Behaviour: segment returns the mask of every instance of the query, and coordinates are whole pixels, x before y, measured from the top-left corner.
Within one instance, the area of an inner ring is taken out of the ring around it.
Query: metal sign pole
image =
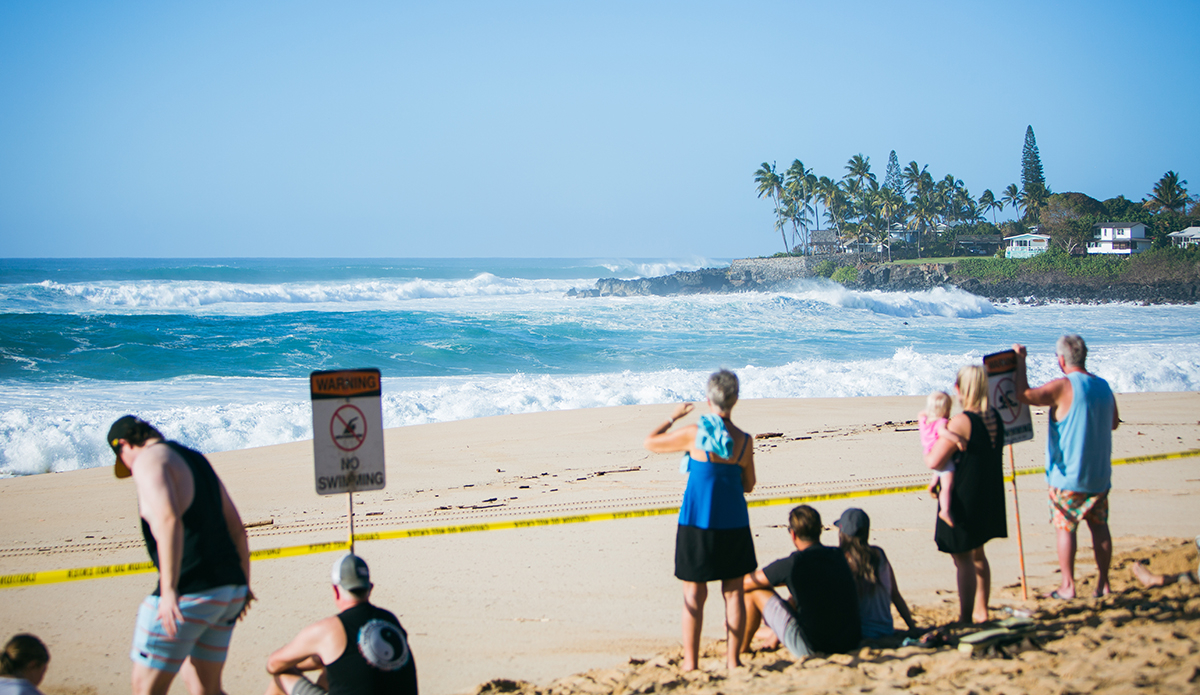
[[[1017,487],[1017,478],[1015,466],[1015,457],[1013,445],[1008,446],[1010,457],[1010,469],[1012,477],[1012,491],[1013,495],[1019,555],[1019,562],[1021,577],[1022,596],[1024,600],[1028,600],[1028,594],[1022,532],[1021,525]]]

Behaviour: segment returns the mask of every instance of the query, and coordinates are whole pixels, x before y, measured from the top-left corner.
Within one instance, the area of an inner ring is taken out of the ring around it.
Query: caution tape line
[[[676,514],[680,507],[668,507],[494,522],[396,530],[355,534],[354,542],[435,536],[486,531],[542,527],[579,523],[652,517]],[[156,567],[151,562],[142,562],[83,568],[0,575],[0,589],[75,581],[154,572]],[[925,491],[927,485],[923,483],[848,491],[805,494],[747,501],[747,506],[752,508],[858,498]],[[347,540],[251,551],[251,561],[310,555],[349,549]],[[1181,452],[1114,459],[1112,465],[1127,465],[1200,456],[1200,449]],[[1017,469],[1016,476],[1045,473],[1043,467]],[[1010,483],[1014,476],[1006,474],[1005,481]]]

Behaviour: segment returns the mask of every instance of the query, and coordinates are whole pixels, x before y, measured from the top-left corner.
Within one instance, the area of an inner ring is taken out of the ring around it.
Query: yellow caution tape
[[[589,522],[652,517],[676,514],[679,506],[646,509],[436,527],[407,529],[354,534],[354,541],[386,540],[499,530],[540,527]],[[84,568],[0,575],[0,589],[155,572],[155,567],[150,561]],[[787,504],[796,504],[925,491],[927,484],[917,484],[858,490],[808,494],[747,501],[747,507],[763,507]],[[251,560],[261,560],[300,556],[349,549],[347,540],[251,551]],[[1181,452],[1115,459],[1112,465],[1123,465],[1200,456],[1200,449]],[[1044,473],[1044,468],[1022,468],[1015,473],[1019,476]],[[1005,480],[1010,483],[1014,477],[1006,474]]]

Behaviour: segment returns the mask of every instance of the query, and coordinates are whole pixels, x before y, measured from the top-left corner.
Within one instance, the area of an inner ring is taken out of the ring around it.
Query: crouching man
[[[306,627],[288,644],[274,652],[268,660],[267,671],[274,677],[266,695],[418,695],[415,663],[408,645],[407,634],[393,613],[370,604],[369,598],[373,586],[366,563],[354,554],[346,554],[335,562],[332,572],[334,602],[340,612]],[[315,682],[305,677],[304,672],[319,672]]]

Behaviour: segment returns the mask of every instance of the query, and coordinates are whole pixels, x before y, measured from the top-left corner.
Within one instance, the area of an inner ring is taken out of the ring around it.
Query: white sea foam
[[[205,452],[241,449],[300,440],[313,436],[306,379],[190,379],[145,383],[82,382],[65,386],[11,389],[0,412],[0,477],[111,465],[112,454],[104,443],[104,433],[115,418],[132,411],[155,423],[167,435]],[[647,372],[628,371],[589,375],[512,375],[384,380],[383,407],[386,428],[518,413],[701,400],[707,370],[668,370]],[[980,352],[924,353],[905,347],[884,358],[856,360],[799,359],[777,367],[733,366],[742,380],[742,398],[788,398],[917,395],[950,388],[959,365],[979,362]],[[1200,390],[1200,347],[1158,344],[1140,346],[1136,361],[1122,347],[1092,349],[1089,368],[1108,379],[1117,392]],[[1030,380],[1040,384],[1059,375],[1052,355],[1031,356]]]
[[[825,280],[806,280],[797,282],[794,291],[800,297],[837,307],[862,309],[878,314],[897,317],[940,316],[951,318],[972,318],[996,313],[996,309],[988,299],[954,288],[936,288],[913,292],[899,292],[874,290],[864,291],[848,289],[840,284]]]
[[[487,272],[468,279],[448,280],[413,279],[409,280],[363,280],[315,283],[251,284],[200,281],[160,281],[63,283],[44,281],[38,285],[64,302],[92,312],[193,310],[205,308],[219,308],[228,312],[238,305],[252,305],[253,310],[275,307],[284,312],[298,309],[372,310],[384,305],[427,299],[444,299],[551,294],[558,296],[573,288],[586,288],[594,285],[594,279],[538,279],[504,278]]]
[[[644,278],[664,276],[683,271],[693,271],[705,268],[720,268],[728,266],[730,262],[706,258],[695,257],[691,259],[652,261],[616,260],[602,260],[598,264],[607,269],[616,276],[627,279],[634,278]]]

